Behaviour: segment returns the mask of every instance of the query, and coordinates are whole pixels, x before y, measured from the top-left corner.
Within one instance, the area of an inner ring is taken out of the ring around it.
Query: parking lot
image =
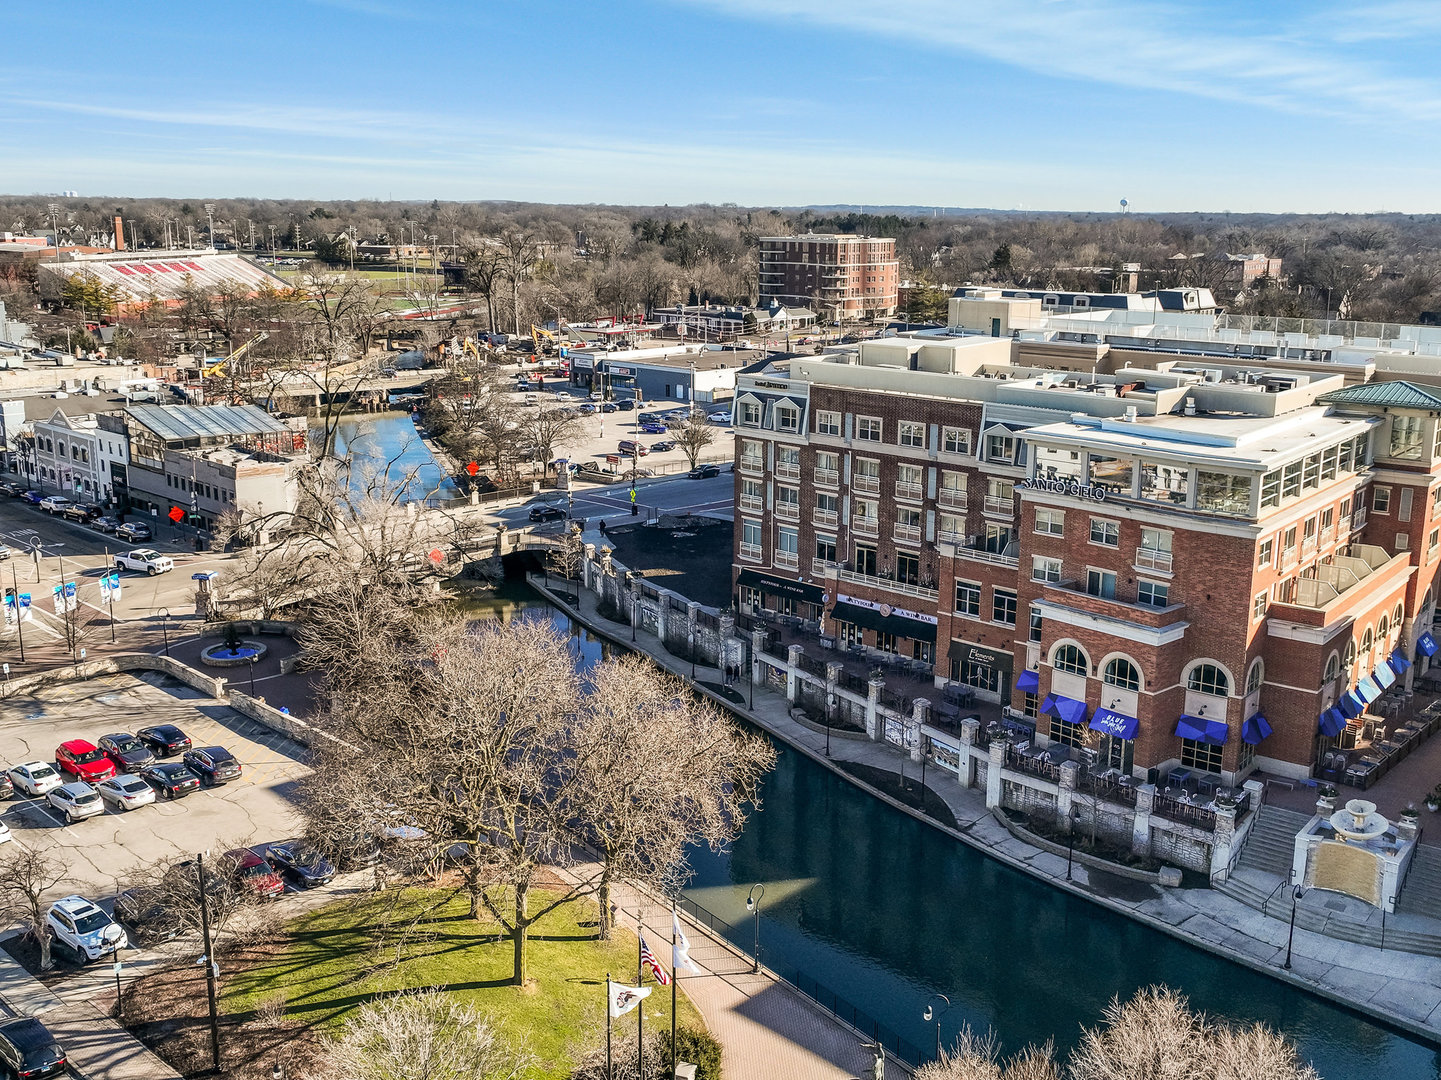
[[[291,804],[294,785],[307,771],[304,748],[156,673],[142,676],[118,675],[51,687],[34,694],[0,700],[0,765],[7,767],[29,761],[53,762],[58,744],[79,737],[94,743],[100,736],[160,723],[174,723],[190,736],[194,746],[223,745],[243,763],[242,778],[219,787],[203,788],[175,802],[160,800],[124,814],[112,810],[69,826],[43,799],[17,794],[0,805],[0,813],[18,843],[51,851],[69,867],[69,878],[60,887],[97,899],[111,896],[137,865],[228,847],[232,842],[267,843],[294,835],[298,823]]]

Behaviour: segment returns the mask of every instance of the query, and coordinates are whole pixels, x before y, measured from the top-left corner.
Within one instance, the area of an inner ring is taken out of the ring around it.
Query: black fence
[[[702,609],[698,609],[696,613],[696,624],[698,628],[703,627],[714,631],[718,631],[720,627],[720,616],[712,614]]]
[[[889,1053],[912,1067],[918,1066],[930,1057],[919,1047],[804,972],[782,962],[767,961],[767,967],[821,1007],[880,1045]],[[683,895],[677,906],[696,922],[722,937],[744,955],[759,960],[755,955],[755,932],[753,923],[740,927],[716,915]],[[760,952],[764,953],[763,943]]]
[[[842,668],[837,679],[837,686],[863,697],[867,697],[869,692],[869,680],[863,676]]]
[[[1153,811],[1163,817],[1176,822],[1192,825],[1203,830],[1214,831],[1215,825],[1215,813],[1207,808],[1178,801],[1158,793],[1154,798]]]
[[[827,665],[824,660],[801,653],[799,657],[799,665],[800,670],[825,681],[827,674]]]

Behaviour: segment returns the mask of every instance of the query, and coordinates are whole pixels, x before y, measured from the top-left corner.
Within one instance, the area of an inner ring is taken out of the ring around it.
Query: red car
[[[94,783],[116,776],[116,768],[112,761],[92,743],[81,739],[76,739],[60,744],[55,753],[56,770],[68,773],[85,782]]]
[[[225,853],[231,864],[231,878],[234,883],[251,891],[260,899],[277,900],[284,894],[284,881],[264,858],[249,849],[237,849]]]

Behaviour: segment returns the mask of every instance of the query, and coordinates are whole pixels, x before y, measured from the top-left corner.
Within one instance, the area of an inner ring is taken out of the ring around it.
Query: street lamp
[[[1068,814],[1068,829],[1067,833],[1068,843],[1067,870],[1067,880],[1072,881],[1072,872],[1075,828],[1079,821],[1079,811],[1073,806]]]
[[[692,668],[691,673],[691,679],[693,683],[696,679],[697,675],[696,666],[695,641],[694,629],[688,630],[688,650],[690,654],[691,664]]]
[[[1292,966],[1291,962],[1297,906],[1299,899],[1306,893],[1305,885],[1297,884],[1292,888],[1292,906],[1288,936],[1287,953],[1283,966],[1284,970],[1290,970]]]
[[[940,1018],[949,1008],[951,1004],[947,995],[936,993],[929,999],[922,1014],[923,1020],[929,1022],[934,1019],[936,1026],[936,1057],[939,1062],[942,1058],[941,1026]],[[938,1001],[943,1004],[937,1012],[933,1007],[934,1003]]]
[[[162,631],[164,638],[164,651],[166,656],[170,657],[170,645],[168,637],[168,633],[167,620],[170,614],[168,608],[160,608],[157,613],[161,619]]]
[[[249,659],[249,677],[250,695],[253,699],[255,695],[255,687],[254,685],[255,679],[254,673],[256,658],[253,654]]]
[[[746,907],[753,913],[754,923],[753,973],[759,973],[760,924],[761,902],[765,889],[764,883],[756,883],[749,890],[746,901]]]

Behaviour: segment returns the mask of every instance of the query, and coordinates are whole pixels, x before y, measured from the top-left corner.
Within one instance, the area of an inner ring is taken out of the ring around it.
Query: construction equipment
[[[236,349],[227,356],[206,367],[202,365],[200,377],[205,378],[216,376],[230,363],[238,359],[252,347],[270,336],[268,331],[260,331],[256,335]]]
[[[467,337],[464,341],[462,348],[462,355],[468,354],[474,357],[477,364],[481,364],[483,361],[480,351],[474,340]]]

